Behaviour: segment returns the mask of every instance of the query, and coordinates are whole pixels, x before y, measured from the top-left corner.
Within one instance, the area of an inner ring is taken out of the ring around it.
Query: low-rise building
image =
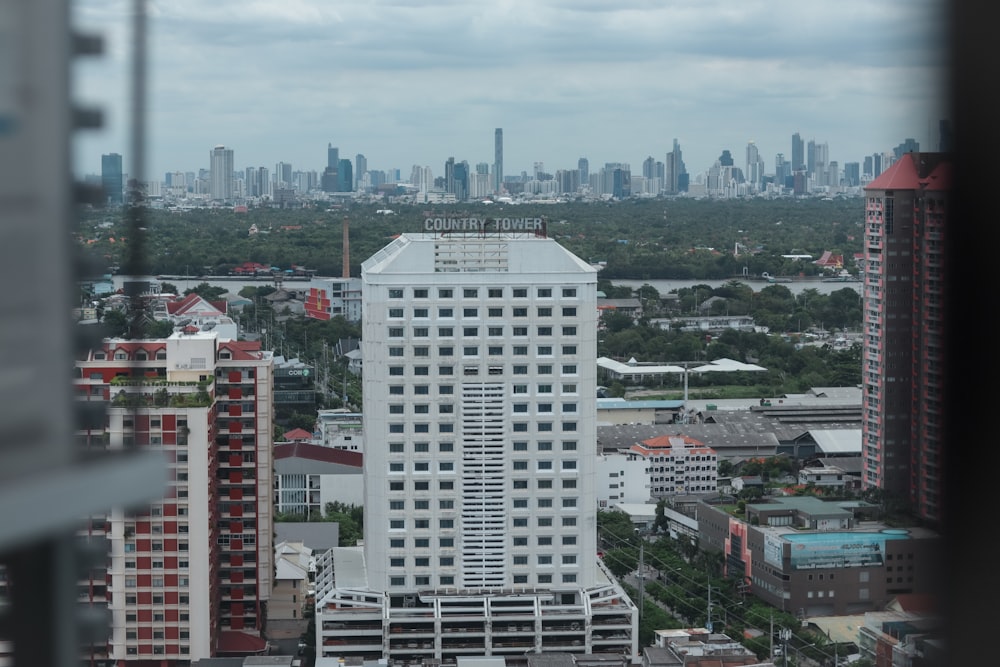
[[[938,534],[920,527],[898,528],[863,519],[873,509],[866,503],[825,501],[812,497],[792,497],[748,505],[743,519],[732,515],[722,508],[703,501],[698,508],[699,547],[725,553],[726,574],[749,584],[749,591],[770,604],[803,617],[862,613],[882,609],[892,597],[913,593],[933,593],[940,572],[942,541]]]
[[[642,441],[631,446],[625,453],[632,459],[646,461],[649,478],[649,492],[651,497],[658,498],[678,494],[715,494],[718,490],[718,458],[716,452],[684,434],[660,436]]]

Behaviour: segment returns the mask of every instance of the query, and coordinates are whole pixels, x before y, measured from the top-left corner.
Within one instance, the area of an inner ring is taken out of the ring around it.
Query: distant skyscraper
[[[763,185],[764,169],[764,162],[754,141],[750,141],[746,148],[746,177],[755,189],[761,189]]]
[[[332,144],[328,144],[327,159],[327,169],[337,169],[339,165],[339,147],[333,147]]]
[[[718,160],[721,166],[734,166],[734,160],[731,153],[728,149],[724,149]]]
[[[231,200],[233,196],[234,176],[234,165],[233,150],[217,144],[210,153],[210,195],[213,200]]]
[[[454,192],[457,201],[464,201],[468,199],[469,195],[469,168],[467,160],[454,164],[453,170],[454,180],[453,182]]]
[[[367,160],[364,154],[357,153],[355,160],[355,169],[354,174],[355,190],[359,186],[368,170],[367,167]]]
[[[947,154],[909,152],[903,156],[865,188],[866,202],[865,267],[863,291],[865,334],[862,356],[864,410],[862,425],[863,486],[880,489],[909,504],[919,518],[937,524],[943,517],[943,426],[945,422],[943,345],[944,311],[943,253],[947,234],[951,161]]]
[[[785,160],[784,153],[777,153],[775,157],[775,180],[776,184],[782,187],[786,187],[786,179],[790,174],[790,165]]]
[[[455,157],[449,157],[445,164],[445,173],[444,177],[445,181],[445,191],[449,193],[455,193]]]
[[[810,176],[815,173],[816,159],[816,144],[814,140],[810,140],[807,144],[806,151],[806,171]]]
[[[906,153],[913,152],[919,152],[920,149],[919,142],[912,138],[907,138],[893,149],[894,155],[897,160]]]
[[[589,172],[589,161],[585,158],[581,157],[578,161],[578,168],[580,184],[583,185],[588,185],[590,177]]]
[[[849,162],[844,164],[844,185],[850,187],[856,187],[860,185],[861,179],[860,163],[856,162]]]
[[[495,140],[494,181],[494,190],[497,194],[503,191],[504,181],[503,152],[503,132],[502,128],[495,128]]]
[[[338,164],[337,181],[337,192],[353,192],[354,180],[352,174],[353,169],[350,159],[341,159]]]
[[[673,150],[666,155],[666,159],[664,165],[664,190],[669,193],[677,193],[686,191],[688,182],[686,170],[683,160],[680,146],[676,137],[673,141]]]
[[[108,204],[115,205],[120,205],[124,203],[124,186],[122,162],[122,155],[115,153],[102,155],[101,161],[102,167],[101,177],[105,200]]]
[[[794,133],[792,136],[791,165],[791,171],[800,171],[806,168],[804,149],[804,144],[799,133]]]
[[[292,174],[292,166],[290,163],[282,162],[278,162],[275,167],[274,181],[276,186],[280,188],[287,188],[291,186],[293,181]]]
[[[650,179],[655,178],[656,174],[656,160],[652,156],[648,156],[643,162],[642,173],[643,178]]]

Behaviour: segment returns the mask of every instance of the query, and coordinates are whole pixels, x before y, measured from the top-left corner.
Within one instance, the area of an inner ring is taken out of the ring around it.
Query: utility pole
[[[639,603],[638,616],[639,620],[641,623],[644,604],[644,580],[645,576],[644,555],[644,541],[640,535],[639,565],[638,572],[638,605]]]

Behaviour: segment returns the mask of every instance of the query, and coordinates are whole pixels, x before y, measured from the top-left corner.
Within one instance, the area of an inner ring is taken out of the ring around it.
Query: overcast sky
[[[828,144],[830,160],[862,162],[865,155],[889,150],[911,136],[926,150],[938,149],[937,120],[944,116],[941,77],[947,54],[939,34],[939,0],[149,0],[146,179],[162,179],[165,172],[208,168],[210,148],[220,143],[233,149],[236,169],[290,162],[295,170],[323,170],[328,143],[338,147],[342,158],[365,154],[370,169],[398,168],[406,180],[413,165],[430,166],[435,176],[443,175],[445,160],[493,163],[494,128],[504,128],[504,174],[519,174],[541,161],[547,172],[576,168],[579,157],[587,157],[592,171],[608,162],[627,162],[635,175],[649,155],[662,162],[676,137],[690,173],[705,172],[725,148],[744,166],[747,142],[755,141],[771,174],[776,152],[791,158],[791,134]],[[105,37],[105,55],[79,63],[74,70],[75,100],[104,109],[106,129],[84,133],[74,146],[77,173],[99,173],[101,153],[122,153],[126,172],[135,170],[129,137],[132,0],[75,0],[73,25]]]

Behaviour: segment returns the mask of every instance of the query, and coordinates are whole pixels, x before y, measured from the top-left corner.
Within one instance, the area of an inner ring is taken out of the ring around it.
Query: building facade
[[[210,153],[210,194],[212,199],[223,201],[232,199],[234,195],[234,163],[233,150],[217,144]]]
[[[718,489],[718,457],[715,451],[696,440],[687,436],[678,434],[661,436],[645,440],[630,447],[627,453],[630,459],[646,461],[648,495],[653,498],[660,498],[671,495],[706,494],[716,494]]]
[[[935,524],[942,519],[943,357],[944,293],[944,247],[951,162],[945,153],[907,153],[866,187],[865,258],[863,297],[865,337],[863,351],[863,483],[866,488],[878,488],[909,502],[918,517]]]
[[[704,501],[698,504],[697,513],[700,548],[724,552],[726,575],[746,583],[750,592],[770,604],[801,617],[857,614],[884,608],[893,597],[906,594],[932,594],[935,590],[941,567],[941,536],[924,528],[892,528],[866,520],[856,513],[870,510],[847,503],[826,502],[806,496],[748,505],[746,517],[738,518]]]
[[[105,200],[109,205],[122,205],[124,202],[124,182],[122,156],[116,153],[102,155],[101,162],[101,177]]]
[[[386,417],[364,420],[365,536],[363,577],[370,592],[361,594],[336,583],[319,595],[317,626],[324,655],[430,658],[453,661],[460,655],[518,655],[551,647],[576,652],[636,650],[634,606],[598,561],[595,506],[596,270],[545,236],[540,220],[499,220],[496,224],[526,231],[404,234],[362,264],[365,412]],[[334,644],[350,634],[342,624],[353,616],[340,611],[352,607],[386,620],[367,646]],[[623,637],[612,639],[598,631],[602,608],[614,616],[614,626],[624,624]],[[396,637],[395,624],[413,625],[419,616],[428,637]],[[460,223],[436,218],[431,226],[449,227]],[[342,582],[353,578],[342,568]]]
[[[92,604],[107,604],[113,618],[106,652],[94,658],[107,664],[138,665],[202,659],[226,652],[231,645],[265,645],[260,636],[271,585],[272,561],[270,355],[255,344],[220,341],[217,333],[202,332],[141,341],[109,340],[76,363],[75,391],[79,400],[108,402],[106,425],[76,434],[81,444],[93,449],[154,449],[164,454],[169,470],[166,496],[139,511],[116,509],[98,522],[111,542],[107,573],[88,582]]]

